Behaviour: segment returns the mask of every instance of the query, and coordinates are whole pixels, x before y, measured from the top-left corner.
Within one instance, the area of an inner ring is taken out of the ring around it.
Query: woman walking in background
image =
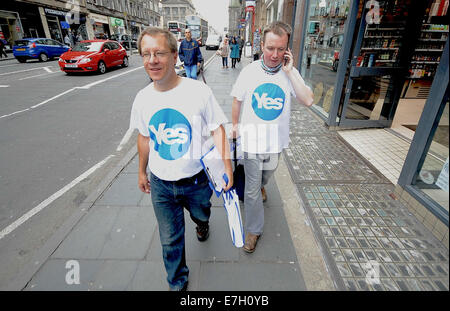
[[[236,63],[239,58],[239,45],[234,37],[233,37],[231,41],[230,47],[231,49],[230,57],[232,60],[232,67],[230,68],[236,68]]]
[[[221,43],[219,48],[217,52],[217,54],[221,56],[222,58],[223,68],[228,68],[228,59],[229,49],[228,38],[225,38],[223,42]]]

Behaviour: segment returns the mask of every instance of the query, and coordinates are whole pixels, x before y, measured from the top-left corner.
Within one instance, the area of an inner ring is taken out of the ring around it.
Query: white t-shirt
[[[208,151],[210,146],[204,145],[210,135],[210,131],[217,129],[222,124],[227,123],[227,119],[209,87],[205,84],[192,79],[183,78],[178,86],[168,91],[160,92],[154,89],[154,83],[149,84],[137,94],[133,104],[130,120],[130,128],[139,130],[140,134],[146,137],[150,137],[149,142],[150,151],[148,167],[151,172],[159,178],[168,181],[174,181],[192,176],[202,170],[200,159],[202,155]]]
[[[274,75],[267,74],[261,67],[261,59],[248,65],[242,70],[231,91],[231,96],[242,102],[241,111],[242,109],[239,132],[241,136],[242,146],[243,151],[250,153],[278,153],[289,146],[289,130],[291,93],[295,98],[295,93],[291,83],[285,72],[281,69]],[[291,70],[298,70],[294,68]]]

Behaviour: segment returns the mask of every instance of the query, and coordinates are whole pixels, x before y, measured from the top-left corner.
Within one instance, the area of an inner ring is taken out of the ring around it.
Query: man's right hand
[[[138,182],[138,186],[141,191],[148,194],[150,193],[150,182],[149,182],[147,174],[141,173],[139,173]]]

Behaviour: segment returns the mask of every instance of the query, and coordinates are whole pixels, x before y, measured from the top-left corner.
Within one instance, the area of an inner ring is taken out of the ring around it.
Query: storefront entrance
[[[390,127],[393,121],[402,88],[408,72],[408,61],[414,48],[413,42],[417,41],[417,34],[420,30],[418,22],[424,14],[426,2],[423,1],[419,4],[412,5],[411,0],[386,1],[360,1],[356,21],[357,30],[353,39],[354,45],[343,97],[338,110],[339,126],[347,128],[376,127]]]
[[[440,62],[444,45],[448,38],[448,23],[444,18],[449,15],[443,1],[384,0],[377,1],[371,0],[337,1],[319,0],[308,2],[304,27],[305,33],[302,46],[304,46],[301,57],[301,74],[314,91],[315,100],[312,108],[330,126],[342,128],[359,128],[403,126],[414,130],[417,125],[434,78],[436,69]]]

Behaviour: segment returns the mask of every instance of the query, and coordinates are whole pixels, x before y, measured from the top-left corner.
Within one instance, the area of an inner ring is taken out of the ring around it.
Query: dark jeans
[[[4,48],[0,48],[0,58],[4,57],[2,56],[5,55],[5,57],[8,57],[6,53],[6,51],[4,51]]]
[[[222,60],[223,66],[228,66],[228,57],[222,57]]]
[[[167,274],[167,280],[171,289],[176,290],[181,289],[188,280],[189,270],[186,264],[185,251],[185,224],[183,206],[189,211],[191,219],[198,225],[208,224],[211,211],[211,205],[210,200],[212,191],[208,184],[208,180],[206,174],[202,171],[191,178],[178,181],[165,181],[152,174],[150,177],[152,203],[158,223],[164,263]]]
[[[238,59],[236,58],[232,58],[232,68],[235,68],[236,63]]]

